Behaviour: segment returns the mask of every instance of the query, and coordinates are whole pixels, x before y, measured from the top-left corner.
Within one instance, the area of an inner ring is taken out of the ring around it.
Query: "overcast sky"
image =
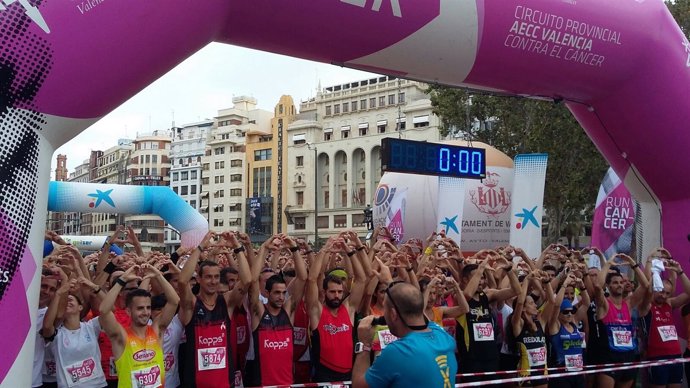
[[[56,151],[67,156],[67,165],[69,174],[89,156],[91,150],[103,150],[116,145],[119,138],[134,138],[139,133],[147,133],[154,130],[170,128],[174,118],[175,124],[179,126],[214,117],[218,110],[231,107],[233,96],[249,95],[257,98],[259,108],[272,111],[282,94],[291,95],[299,108],[299,102],[315,96],[319,80],[322,87],[368,78],[372,74],[344,68],[216,43],[212,43],[157,80]],[[55,155],[52,162],[51,179],[54,179]]]

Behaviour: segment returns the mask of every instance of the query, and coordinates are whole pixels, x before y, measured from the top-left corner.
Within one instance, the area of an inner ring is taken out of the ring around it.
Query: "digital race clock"
[[[486,156],[485,149],[435,143],[414,141],[391,138],[384,138],[382,142],[381,154],[383,171],[439,176],[475,179],[483,179],[486,175]]]

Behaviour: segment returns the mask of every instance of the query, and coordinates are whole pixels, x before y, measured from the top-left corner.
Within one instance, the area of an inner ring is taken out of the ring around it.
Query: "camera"
[[[375,317],[372,321],[372,326],[386,326],[387,324],[384,316],[377,316],[379,317]]]

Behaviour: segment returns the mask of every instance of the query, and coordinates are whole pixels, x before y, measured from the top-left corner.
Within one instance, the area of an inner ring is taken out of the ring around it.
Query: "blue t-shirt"
[[[400,339],[388,345],[367,371],[365,377],[367,383],[370,388],[387,387],[404,387],[447,388],[455,386],[455,378],[457,371],[457,363],[455,355],[455,340],[436,324],[432,322],[428,324],[431,331],[427,332],[411,332]]]

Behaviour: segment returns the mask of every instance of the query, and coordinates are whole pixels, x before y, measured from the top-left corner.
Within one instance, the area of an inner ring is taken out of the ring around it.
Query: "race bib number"
[[[581,354],[577,354],[575,355],[565,355],[565,362],[566,370],[571,371],[578,371],[583,369],[583,358]]]
[[[632,332],[628,330],[612,330],[613,344],[617,347],[624,348],[628,348],[632,349],[633,347],[632,336]]]
[[[226,349],[223,347],[211,347],[213,348],[198,349],[197,360],[197,367],[199,371],[211,370],[218,369],[224,369],[226,366]]]
[[[381,330],[378,332],[378,336],[380,343],[381,349],[385,349],[386,346],[396,341],[399,338],[394,335],[388,329],[386,330]]]
[[[89,358],[81,362],[77,363],[67,366],[65,370],[67,378],[67,382],[70,387],[72,387],[84,382],[89,381],[95,378],[96,376],[95,372],[96,364],[93,358]]]
[[[674,325],[667,325],[665,326],[661,326],[657,327],[658,331],[659,331],[660,337],[663,342],[674,341],[678,340],[678,338],[676,328]]]
[[[474,341],[494,341],[494,334],[493,325],[490,323],[474,323],[473,325]]]
[[[152,366],[132,371],[131,376],[131,381],[132,387],[141,388],[157,388],[162,386],[161,379],[161,371],[159,365],[154,365]]]
[[[307,328],[298,327],[294,327],[293,332],[294,330],[294,344],[302,346],[306,345],[307,332]]]
[[[110,357],[109,360],[109,367],[108,376],[111,377],[117,377],[117,371],[115,363],[114,357]]]
[[[530,368],[531,367],[544,366],[546,362],[546,348],[544,347],[533,349],[527,349],[528,360]]]
[[[175,361],[174,356],[172,352],[168,352],[170,353],[166,353],[164,357],[164,367],[166,372],[170,371]]]
[[[45,375],[48,376],[55,377],[56,375],[56,365],[55,361],[46,361],[45,364]]]
[[[234,378],[234,387],[237,388],[244,388],[243,383],[242,375],[241,371],[235,371]]]

